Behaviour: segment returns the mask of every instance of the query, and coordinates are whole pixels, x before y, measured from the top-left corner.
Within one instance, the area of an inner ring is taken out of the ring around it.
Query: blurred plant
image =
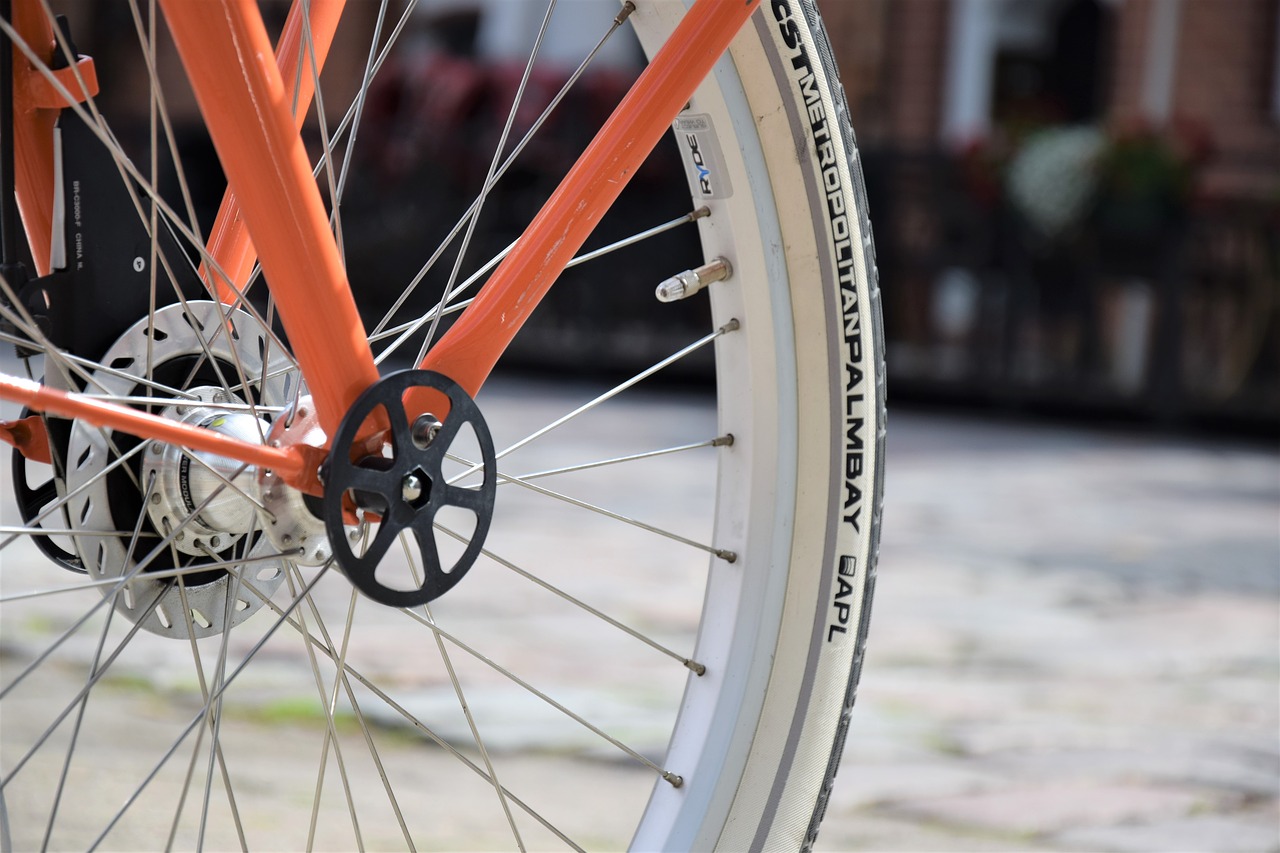
[[[1163,129],[1139,123],[1114,132],[1097,161],[1098,193],[1096,211],[1096,223],[1100,230],[1116,237],[1152,236],[1183,218],[1192,201],[1197,171],[1210,157],[1212,150],[1209,134],[1202,125],[1179,119]]]

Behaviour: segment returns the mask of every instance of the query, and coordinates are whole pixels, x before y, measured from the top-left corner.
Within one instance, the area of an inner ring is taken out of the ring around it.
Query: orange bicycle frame
[[[219,280],[205,266],[204,277],[214,295],[231,302],[230,284],[241,287],[256,256],[270,284],[289,342],[309,387],[324,431],[332,437],[355,398],[379,378],[298,129],[293,92],[280,70],[300,65],[284,37],[277,61],[254,0],[160,0],[228,181],[229,194],[208,251],[230,282]],[[446,374],[474,396],[514,335],[582,244],[757,6],[760,0],[697,0],[456,324],[428,352],[420,367]],[[315,449],[267,447],[236,441],[133,409],[3,379],[0,395],[50,413],[218,454],[278,471],[294,486],[315,493]],[[52,194],[50,143],[39,126],[14,144],[18,160],[37,177],[18,184],[28,234],[49,234],[49,227],[27,220],[30,192],[44,199]],[[38,0],[16,0],[14,22],[24,40],[51,53],[52,40]],[[345,0],[310,0],[310,25],[319,61]],[[431,389],[420,389],[405,400],[410,418],[427,410],[444,416],[448,402]],[[37,74],[15,50],[15,84]],[[299,27],[301,3],[296,2],[289,18]],[[43,182],[44,158],[49,159],[47,187]],[[303,67],[302,78],[310,87],[310,67]]]

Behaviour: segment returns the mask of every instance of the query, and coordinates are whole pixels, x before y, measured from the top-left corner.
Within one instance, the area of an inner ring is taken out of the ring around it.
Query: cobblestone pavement
[[[894,410],[891,416],[884,539],[869,653],[849,741],[818,847],[822,850],[1280,850],[1280,452],[1274,447]],[[582,745],[568,748],[561,769],[549,773],[524,752],[529,727],[540,726],[537,707],[506,686],[481,683],[472,699],[499,699],[504,718],[481,721],[512,776],[546,788],[566,780],[589,781],[590,797],[580,803],[591,845],[605,850],[626,843],[626,831],[611,823],[623,799],[642,803],[652,776]],[[590,395],[582,386],[537,385],[535,392],[498,382],[486,402],[531,425],[567,410]],[[651,399],[583,429],[582,441],[700,423],[702,416],[676,398],[655,416]],[[297,726],[246,712],[227,715],[249,764],[279,765]],[[155,695],[169,689],[168,664],[156,658],[113,685],[116,718],[148,720]],[[659,601],[639,601],[613,578],[583,575],[584,593],[643,620],[677,623],[696,619],[697,612],[670,614]],[[453,761],[408,739],[384,753],[390,772],[430,779],[436,765]],[[461,810],[440,821],[444,848],[503,849],[510,837],[482,834]],[[661,738],[619,709],[617,722],[647,751],[661,750]],[[341,805],[322,815],[321,845],[343,850]],[[146,737],[146,728],[124,727],[109,759],[122,767],[134,757],[129,737]],[[497,629],[510,614],[494,613],[467,592],[449,606],[487,615]],[[560,691],[572,689],[574,658],[544,675]],[[245,686],[250,697],[270,687],[273,667],[295,669],[296,662],[270,659],[263,680]],[[614,708],[599,700],[614,688],[588,697],[591,718],[613,723]],[[564,531],[539,530],[527,545],[549,548],[563,541]],[[422,708],[453,697],[446,683],[423,691]],[[687,493],[701,488],[691,466],[678,462],[666,476],[688,478]],[[635,514],[681,514],[682,507],[646,507],[638,494]],[[370,848],[396,843],[393,825],[385,837],[366,827]],[[602,646],[575,652],[611,659],[625,650]],[[544,632],[556,642],[564,623],[547,619]],[[370,609],[365,629],[380,630],[381,611]],[[32,702],[61,686],[34,684]],[[8,650],[21,653],[23,640],[7,634]],[[465,722],[444,735],[466,741]],[[394,661],[358,660],[359,667],[391,666]],[[573,530],[577,542],[592,541],[589,529]],[[6,552],[5,573],[23,563]],[[270,812],[246,818],[269,827]],[[669,571],[661,559],[647,572]]]
[[[936,415],[898,413],[891,416],[884,540],[868,658],[854,724],[819,847],[828,850],[1280,850],[1280,456],[1270,447]]]

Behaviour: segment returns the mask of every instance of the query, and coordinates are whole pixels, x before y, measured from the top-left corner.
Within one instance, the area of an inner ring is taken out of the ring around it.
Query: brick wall
[[[1181,0],[1170,118],[1204,130],[1213,147],[1213,158],[1203,176],[1202,190],[1211,195],[1273,196],[1280,191],[1280,124],[1272,114],[1271,103],[1280,0]],[[1151,21],[1158,0],[1127,0],[1119,8],[1113,62],[1114,71],[1109,116],[1114,123],[1122,125],[1144,121],[1141,95]]]
[[[1205,176],[1205,190],[1212,193],[1249,194],[1258,191],[1273,195],[1280,190],[1280,125],[1272,115],[1270,100],[1276,56],[1277,27],[1276,18],[1280,5],[1276,0],[1184,0],[1175,73],[1173,115],[1205,126],[1215,150],[1214,163]]]
[[[859,140],[870,144],[889,144],[917,148],[933,146],[937,140],[947,33],[949,4],[944,0],[818,0],[842,76]]]

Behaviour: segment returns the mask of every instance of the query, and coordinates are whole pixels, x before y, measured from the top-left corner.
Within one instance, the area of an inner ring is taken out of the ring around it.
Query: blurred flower
[[[1065,237],[1083,222],[1089,212],[1097,190],[1099,177],[1097,162],[1106,145],[1106,138],[1102,131],[1092,126],[1061,126],[1043,130],[1031,135],[1011,162],[1007,178],[1007,191],[1013,207],[1044,237],[1054,239]]]

